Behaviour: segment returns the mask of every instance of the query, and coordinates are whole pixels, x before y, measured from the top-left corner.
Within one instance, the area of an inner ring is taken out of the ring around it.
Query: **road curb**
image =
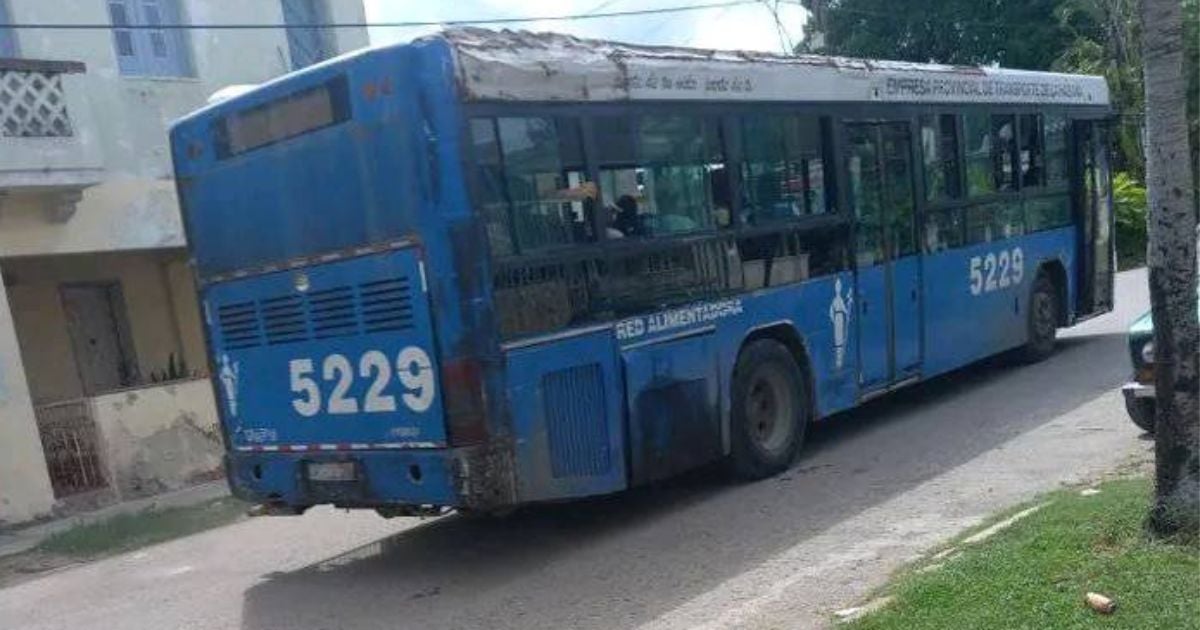
[[[222,479],[146,498],[118,503],[88,512],[12,530],[0,531],[0,558],[6,557],[26,552],[36,547],[50,537],[77,527],[102,522],[121,515],[158,511],[171,508],[186,507],[229,496],[228,484]]]

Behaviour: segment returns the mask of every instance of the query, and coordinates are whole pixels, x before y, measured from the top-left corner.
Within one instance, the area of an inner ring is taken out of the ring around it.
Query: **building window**
[[[313,26],[329,23],[328,8],[324,0],[281,0],[285,24],[289,27],[287,31],[287,40],[293,69],[300,69],[334,56],[335,50],[329,29]]]
[[[743,211],[740,224],[760,225],[778,220],[792,219],[826,212],[825,174],[822,156],[820,126],[816,117],[781,116],[768,115],[741,118],[744,160],[741,166]]]
[[[193,75],[185,30],[156,28],[166,24],[177,24],[183,22],[178,0],[108,0],[109,17],[112,24],[113,42],[121,74],[131,76],[151,76],[174,77],[189,76]]]
[[[934,202],[954,199],[960,195],[960,186],[958,166],[958,146],[957,117],[951,113],[942,115],[921,117],[921,140],[924,170],[925,194],[927,201]]]

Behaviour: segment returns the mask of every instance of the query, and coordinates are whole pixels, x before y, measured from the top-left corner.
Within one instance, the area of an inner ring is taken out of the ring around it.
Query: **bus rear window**
[[[219,159],[224,159],[343,122],[349,118],[348,88],[345,77],[338,77],[320,85],[247,110],[229,114],[216,121],[214,126],[216,153]]]

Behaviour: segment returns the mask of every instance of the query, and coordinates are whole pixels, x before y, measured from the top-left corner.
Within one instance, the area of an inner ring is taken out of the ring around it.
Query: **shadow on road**
[[[1119,334],[1065,338],[1056,356],[1038,365],[1016,367],[998,358],[920,385],[817,425],[800,461],[785,475],[753,484],[729,484],[715,470],[700,471],[664,485],[636,490],[613,497],[531,509],[503,521],[475,521],[451,515],[297,571],[271,575],[246,593],[243,619],[246,628],[313,627],[361,628],[376,627],[558,627],[589,628],[626,627],[649,621],[794,545],[1007,442],[1117,387],[1126,375],[1124,340]]]

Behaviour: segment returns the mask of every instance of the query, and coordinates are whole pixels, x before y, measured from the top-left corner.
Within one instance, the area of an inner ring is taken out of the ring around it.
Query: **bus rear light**
[[[456,359],[443,363],[441,371],[443,398],[448,436],[451,445],[456,446],[479,443],[487,438],[486,412],[483,388],[482,370],[478,361],[471,359]]]

